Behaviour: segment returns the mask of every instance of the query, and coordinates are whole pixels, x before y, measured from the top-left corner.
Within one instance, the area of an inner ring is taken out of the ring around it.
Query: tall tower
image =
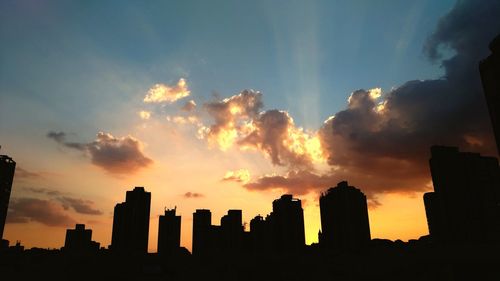
[[[500,153],[500,34],[489,45],[492,54],[482,61],[480,62],[479,67],[486,100],[496,140],[497,148],[497,152]]]
[[[303,210],[301,206],[301,200],[294,198],[289,194],[280,196],[282,197],[273,201],[273,212],[265,219],[270,223],[271,239],[275,251],[283,253],[284,252],[291,252],[299,250],[305,245],[305,236],[304,223]]]
[[[331,188],[320,196],[320,202],[321,222],[322,232],[320,238],[320,244],[326,248],[336,251],[357,250],[361,249],[368,244],[371,239],[366,196],[358,189],[348,185],[347,181],[342,181],[335,187]]]
[[[212,231],[211,220],[211,214],[210,210],[204,209],[197,209],[195,213],[193,213],[193,224],[192,249],[193,255],[205,255],[209,252],[212,245],[212,237],[211,229]]]
[[[437,242],[452,243],[477,243],[498,241],[500,237],[500,171],[497,159],[493,157],[484,157],[477,153],[459,152],[458,147],[432,146],[431,151],[430,168],[435,191],[424,194],[424,200],[429,230],[432,239]]]
[[[150,211],[151,193],[145,191],[144,187],[135,187],[133,191],[126,191],[126,201],[115,206],[114,212],[112,238],[111,249],[117,252],[142,253],[147,253],[148,245]]]
[[[222,217],[221,220],[220,232],[221,238],[221,245],[222,251],[229,253],[237,253],[242,250],[244,230],[242,222],[242,210],[228,210],[227,214]]]
[[[159,217],[158,243],[158,253],[161,254],[171,255],[175,253],[180,247],[181,221],[181,216],[176,216],[176,209],[170,209],[165,211],[164,215]]]
[[[0,155],[0,238],[3,238],[4,227],[5,225],[7,213],[10,197],[15,170],[16,164],[11,158],[5,155]]]

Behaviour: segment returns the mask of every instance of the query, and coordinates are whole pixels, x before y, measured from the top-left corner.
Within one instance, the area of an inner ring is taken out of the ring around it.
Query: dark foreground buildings
[[[173,255],[178,251],[180,247],[181,225],[181,216],[176,216],[176,208],[173,209],[165,210],[164,215],[159,217],[158,240],[157,250],[159,254],[164,255]]]
[[[124,252],[142,254],[147,253],[148,245],[149,226],[150,214],[151,193],[145,191],[144,187],[135,187],[133,191],[126,191],[126,201],[122,203],[117,204],[114,209],[111,249],[116,252]]]
[[[338,252],[343,251],[360,250],[367,247],[371,240],[366,196],[358,189],[350,185],[344,181],[339,183],[336,187],[331,188],[320,196],[321,227],[322,231],[319,235],[319,242],[322,247],[329,250]]]
[[[5,155],[0,155],[0,239],[3,238],[3,234],[5,225],[8,208],[12,186],[13,180],[16,164],[11,158]]]
[[[484,91],[487,104],[496,140],[498,154],[500,151],[500,34],[491,42],[489,47],[491,51],[491,55],[479,63],[479,67]]]
[[[192,247],[193,255],[198,256],[217,256],[224,255],[230,257],[235,257],[244,254],[254,254],[258,255],[269,254],[296,254],[305,248],[305,235],[303,211],[300,200],[292,197],[292,195],[284,195],[280,198],[273,201],[273,210],[265,219],[259,215],[250,221],[250,232],[245,232],[242,221],[242,210],[230,210],[221,219],[220,226],[212,225],[211,220],[211,210],[199,209],[193,214],[193,242]]]
[[[500,171],[497,159],[493,157],[484,157],[477,153],[460,152],[456,147],[433,146],[431,149],[430,170],[435,191],[424,194],[424,200],[429,230],[432,239],[437,243],[460,244],[493,243],[500,239]]]
[[[230,210],[221,218],[220,225],[212,225],[211,220],[211,214],[210,210],[202,209],[198,209],[193,215],[193,238],[192,247],[193,255],[200,256],[208,256],[223,255],[234,256],[240,254],[243,249],[245,243],[244,236],[245,235],[242,220],[242,210]]]

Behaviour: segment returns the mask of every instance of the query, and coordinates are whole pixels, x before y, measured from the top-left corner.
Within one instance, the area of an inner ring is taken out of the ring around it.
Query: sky
[[[158,217],[165,208],[175,208],[182,217],[181,245],[191,249],[192,214],[196,209],[211,208],[213,224],[217,224],[228,209],[243,209],[243,220],[247,223],[255,216],[269,214],[273,200],[288,192],[301,199],[304,210],[307,245],[316,242],[320,228],[318,198],[320,193],[345,179],[367,194],[372,238],[409,240],[428,234],[422,195],[433,188],[428,167],[429,147],[434,144],[459,146],[461,150],[496,155],[477,67],[478,62],[489,54],[488,44],[500,31],[500,5],[498,1],[360,1],[7,1],[0,2],[0,152],[11,156],[17,164],[4,238],[13,241],[19,240],[27,247],[60,248],[64,243],[65,229],[84,222],[93,232],[93,239],[105,246],[110,244],[114,204],[124,201],[126,191],[142,185],[152,194],[149,251],[156,252]]]

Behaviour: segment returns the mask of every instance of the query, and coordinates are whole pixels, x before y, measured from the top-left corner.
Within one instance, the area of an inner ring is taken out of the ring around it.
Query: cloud
[[[25,187],[21,188],[29,192],[40,194],[44,194],[50,196],[58,196],[62,194],[60,191],[51,189],[49,188],[31,187]]]
[[[59,143],[63,143],[65,141],[66,135],[64,132],[60,132],[50,131],[51,132],[47,133],[47,137],[52,139]]]
[[[48,226],[66,227],[75,224],[75,220],[64,213],[64,209],[59,205],[51,201],[32,198],[21,198],[17,199],[14,199],[10,202],[7,220],[10,223],[21,223],[38,222]]]
[[[152,114],[150,111],[146,111],[142,110],[144,111],[139,111],[138,114],[141,119],[146,120],[150,119],[150,118]]]
[[[72,209],[76,212],[81,214],[94,215],[101,215],[102,213],[101,211],[93,208],[94,202],[87,200],[76,198],[70,196],[64,195],[64,193],[50,188],[36,187],[22,187],[23,190],[36,194],[44,195],[49,198],[54,200],[60,202],[65,210]]]
[[[251,178],[250,173],[248,170],[244,169],[238,169],[240,170],[230,171],[226,172],[225,176],[223,177],[223,181],[233,181],[241,183],[247,183]]]
[[[156,84],[151,88],[148,91],[143,101],[146,103],[172,103],[182,98],[189,96],[190,94],[187,83],[182,77],[175,86],[170,86],[166,84]]]
[[[246,130],[251,124],[251,120],[256,117],[263,106],[261,93],[251,90],[245,90],[240,93],[229,98],[214,101],[204,104],[204,108],[214,121],[214,123],[208,127],[202,128],[202,135],[208,139],[211,144],[216,144],[221,150],[226,150],[234,144],[241,134],[244,134]]]
[[[239,146],[257,148],[270,157],[272,163],[276,165],[289,166],[292,168],[303,167],[312,167],[313,161],[322,162],[323,155],[321,150],[319,138],[312,133],[306,132],[301,128],[296,127],[293,120],[286,111],[268,110],[258,115],[252,122],[248,134],[238,141]]]
[[[196,116],[167,116],[166,119],[167,121],[182,125],[187,124],[201,125],[200,121],[199,120]]]
[[[66,147],[82,151],[90,157],[92,164],[102,168],[110,173],[117,174],[126,174],[133,173],[152,164],[152,160],[143,154],[143,143],[131,136],[117,138],[108,133],[99,132],[93,142],[87,143],[66,142],[66,133],[62,132],[49,132],[46,136]]]
[[[186,102],[181,109],[184,111],[189,112],[193,111],[196,107],[197,105],[194,100],[190,100]]]
[[[25,179],[39,179],[44,177],[39,173],[30,171],[29,171],[19,166],[16,167],[15,176],[16,178]]]
[[[203,194],[194,192],[186,192],[183,196],[186,198],[199,198],[206,197]]]
[[[75,198],[64,196],[63,197],[59,197],[58,200],[63,204],[63,208],[66,209],[71,208],[78,213],[82,214],[93,215],[101,215],[102,211],[93,208],[92,205],[94,204],[92,201]]]
[[[344,179],[362,189],[372,199],[378,194],[387,192],[408,193],[424,191],[428,189],[429,176],[428,163],[430,145],[436,144],[460,146],[462,150],[474,151],[492,155],[496,154],[491,129],[478,72],[478,62],[489,54],[488,44],[500,30],[500,1],[458,1],[454,8],[441,19],[435,31],[426,42],[423,50],[432,61],[440,61],[446,73],[441,79],[408,81],[384,94],[380,88],[353,91],[348,100],[347,108],[328,118],[317,133],[320,143],[320,151],[332,169],[323,173],[317,173],[306,165],[292,166],[285,175],[265,175],[245,184],[244,187],[253,190],[280,189],[297,194],[323,190]],[[272,127],[270,135],[263,134],[252,143],[256,143],[269,155],[274,164],[301,162],[283,146],[290,133],[282,133],[287,126],[287,119],[284,114],[274,110],[268,122],[273,126],[262,126],[259,132]],[[440,51],[443,47],[452,50],[453,56],[444,59]],[[256,120],[252,126],[258,127]]]
[[[210,126],[201,126],[198,133],[210,143],[216,145],[223,151],[235,146],[241,149],[254,149],[262,152],[270,158],[273,164],[277,165],[295,167],[311,167],[313,162],[321,162],[323,157],[318,136],[301,128],[295,126],[293,119],[286,111],[275,110],[261,111],[263,107],[262,93],[251,90],[245,90],[240,93],[225,99],[211,102],[203,105],[213,122]]]

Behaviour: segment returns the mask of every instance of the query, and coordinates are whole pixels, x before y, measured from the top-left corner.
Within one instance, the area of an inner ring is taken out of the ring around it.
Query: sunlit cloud
[[[223,176],[223,181],[233,181],[246,184],[245,183],[249,182],[251,178],[250,173],[247,169],[238,169],[240,170],[231,171],[227,171],[224,177]]]
[[[138,114],[141,119],[146,120],[150,119],[152,114],[150,111],[139,111]]]
[[[156,84],[151,88],[148,91],[143,101],[146,103],[172,103],[178,100],[190,95],[190,91],[189,91],[187,83],[185,79],[181,78],[174,87],[166,84]]]
[[[182,125],[187,124],[201,125],[200,121],[199,121],[198,117],[194,116],[180,116],[176,115],[178,116],[166,116],[166,120],[169,122],[173,122],[173,123]]]
[[[285,111],[276,110],[260,111],[263,106],[262,93],[251,90],[245,90],[238,94],[219,101],[215,101],[205,104],[206,111],[213,120],[213,124],[200,126],[198,133],[200,137],[208,140],[209,144],[225,151],[232,147],[236,147],[243,150],[253,150],[260,151],[270,158],[273,164],[282,166],[299,167],[306,166],[310,167],[316,162],[325,162],[320,141],[316,133],[307,131],[295,125],[291,116]]]

